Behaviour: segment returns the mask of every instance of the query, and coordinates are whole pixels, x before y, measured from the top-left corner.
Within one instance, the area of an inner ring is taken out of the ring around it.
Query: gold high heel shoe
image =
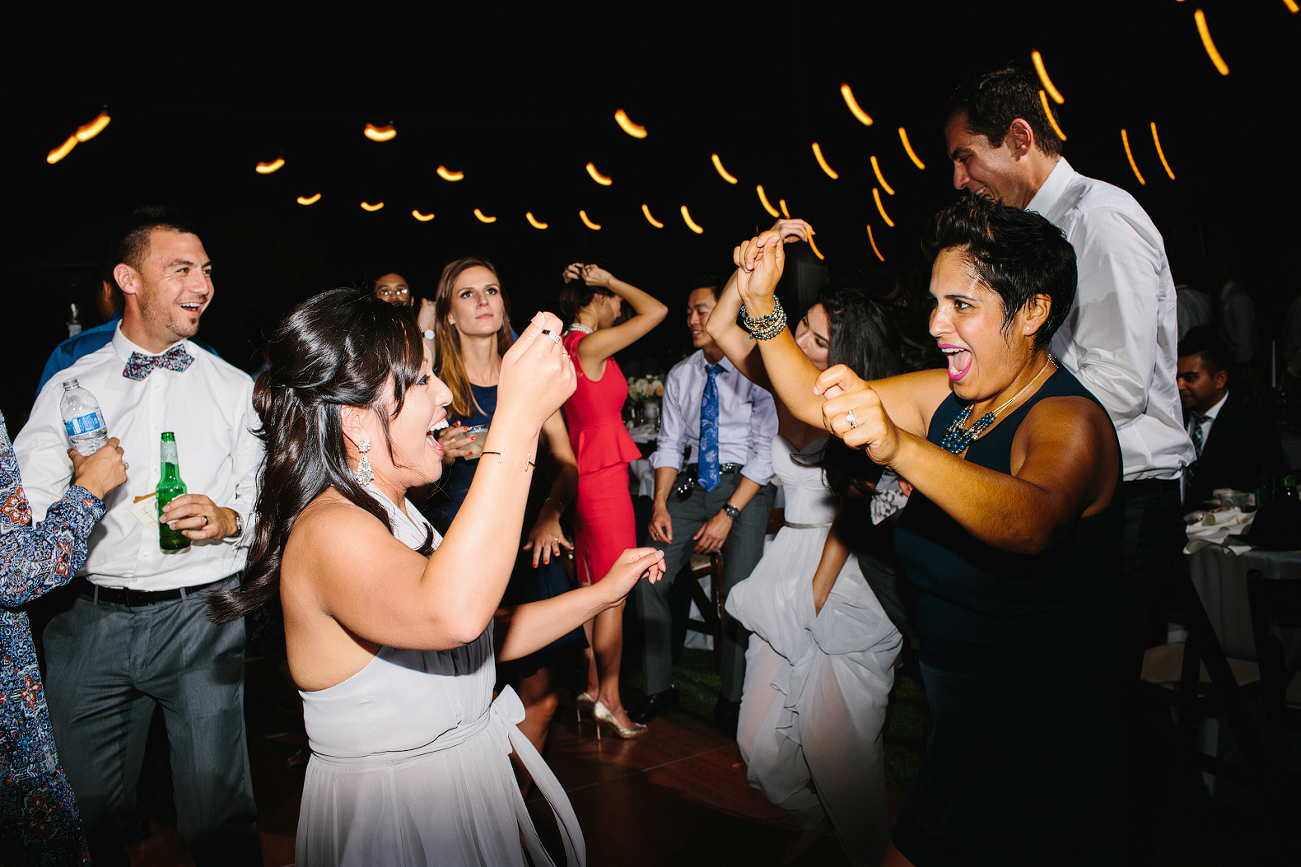
[[[591,714],[593,706],[596,704],[596,700],[589,692],[585,691],[575,696],[575,700],[576,722],[580,736],[582,730],[583,716],[584,710]],[[598,741],[600,733],[600,726],[598,722],[596,726]]]
[[[598,740],[600,727],[602,723],[612,727],[620,738],[627,739],[634,738],[645,734],[649,730],[646,725],[634,724],[630,727],[623,726],[605,706],[601,701],[597,700],[593,705],[592,714],[598,724]]]

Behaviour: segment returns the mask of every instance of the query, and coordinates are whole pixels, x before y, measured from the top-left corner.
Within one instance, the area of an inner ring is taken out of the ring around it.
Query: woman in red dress
[[[668,308],[655,298],[592,264],[574,263],[564,270],[566,285],[560,296],[561,315],[570,324],[563,342],[575,364],[578,382],[576,391],[565,404],[570,440],[578,460],[579,480],[575,510],[576,562],[579,581],[586,584],[604,576],[620,552],[637,542],[627,468],[629,462],[642,456],[623,426],[621,411],[627,395],[627,382],[612,356],[644,336],[664,319]],[[590,707],[597,721],[611,726],[623,738],[644,734],[646,727],[634,724],[624,711],[619,691],[623,605],[602,612],[584,626],[589,643],[587,689],[576,698],[580,707]],[[635,313],[626,321],[615,324],[626,301]]]

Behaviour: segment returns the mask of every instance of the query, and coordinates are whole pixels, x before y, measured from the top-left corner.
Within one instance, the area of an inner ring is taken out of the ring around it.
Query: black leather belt
[[[698,481],[698,463],[690,463],[685,465],[679,474],[677,483],[674,490],[680,500],[684,500],[690,497]],[[743,464],[734,462],[722,463],[719,468],[720,476],[740,472],[743,468]]]
[[[1157,495],[1168,491],[1172,491],[1178,494],[1180,487],[1179,479],[1164,479],[1148,478],[1122,482],[1122,491],[1124,495],[1133,497]]]
[[[205,584],[159,591],[141,591],[125,588],[103,587],[85,581],[81,591],[83,597],[95,602],[123,605],[130,607],[145,607],[156,604],[184,599],[197,593],[202,593],[215,588],[226,580],[225,578]]]

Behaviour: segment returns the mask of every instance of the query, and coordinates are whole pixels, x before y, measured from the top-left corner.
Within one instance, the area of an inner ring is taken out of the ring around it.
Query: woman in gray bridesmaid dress
[[[541,425],[574,389],[574,370],[558,341],[559,320],[539,313],[502,360],[498,408],[473,484],[445,539],[440,538],[405,497],[407,489],[439,479],[443,454],[435,433],[445,422],[449,391],[434,375],[414,320],[402,311],[357,291],[337,290],[311,298],[292,311],[268,344],[268,368],[254,392],[267,454],[257,512],[257,530],[241,590],[212,599],[214,618],[233,619],[279,596],[284,612],[289,666],[303,699],[311,754],[304,788],[297,840],[297,864],[520,864],[553,864],[528,816],[508,758],[514,749],[555,813],[568,865],[586,863],[578,822],[557,780],[515,724],[524,717],[521,703],[509,686],[493,701],[495,636],[500,659],[512,659],[533,652],[622,600],[643,574],[658,579],[663,558],[648,549],[626,551],[601,583],[513,609],[498,609],[515,559],[514,547],[499,542],[519,535]]]

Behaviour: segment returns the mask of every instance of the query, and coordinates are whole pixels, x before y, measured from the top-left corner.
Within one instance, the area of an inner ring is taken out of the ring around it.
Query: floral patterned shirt
[[[74,797],[57,757],[26,612],[20,606],[68,582],[85,560],[90,532],[104,514],[106,505],[83,487],[73,486],[48,512],[41,525],[31,526],[32,512],[22,488],[18,464],[0,414],[0,863],[61,865],[90,863]]]

